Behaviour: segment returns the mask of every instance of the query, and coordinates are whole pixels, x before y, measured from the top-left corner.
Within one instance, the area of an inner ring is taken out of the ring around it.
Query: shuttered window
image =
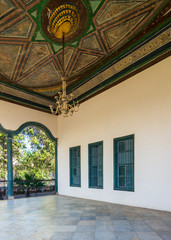
[[[71,148],[70,149],[70,186],[76,187],[80,187],[81,186],[80,169],[80,146],[75,147]]]
[[[103,187],[103,142],[99,142],[95,143],[89,144],[89,187],[92,188],[97,188],[102,189]]]
[[[117,190],[134,191],[134,135],[131,135],[120,138],[114,139],[114,189]]]

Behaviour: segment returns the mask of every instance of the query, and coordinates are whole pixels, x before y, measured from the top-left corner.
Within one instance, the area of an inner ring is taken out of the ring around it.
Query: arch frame
[[[46,126],[41,123],[32,121],[28,121],[30,122],[26,122],[21,125],[17,130],[11,130],[3,128],[3,127],[0,123],[0,131],[4,133],[5,134],[7,134],[7,136],[11,136],[12,137],[16,135],[21,132],[24,128],[31,126],[41,128],[46,134],[49,138],[51,140],[55,142],[57,142],[57,138],[55,138],[51,132]]]

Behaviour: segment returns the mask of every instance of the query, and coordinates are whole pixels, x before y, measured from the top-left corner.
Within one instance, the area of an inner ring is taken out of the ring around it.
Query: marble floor
[[[171,240],[171,213],[132,207],[88,200],[61,196],[55,195],[57,196],[49,196],[28,198],[6,201],[0,201],[0,240],[80,240]]]

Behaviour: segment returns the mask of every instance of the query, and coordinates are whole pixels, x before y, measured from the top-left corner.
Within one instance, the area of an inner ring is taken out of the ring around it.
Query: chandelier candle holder
[[[52,105],[49,106],[52,114],[55,115],[62,115],[64,117],[72,116],[75,111],[76,113],[79,109],[79,104],[77,100],[77,102],[73,101],[71,105],[69,102],[73,100],[74,95],[72,94],[66,94],[66,79],[67,79],[65,76],[61,77],[62,85],[62,92],[59,92],[57,96],[53,97],[56,99],[56,108],[55,112]]]

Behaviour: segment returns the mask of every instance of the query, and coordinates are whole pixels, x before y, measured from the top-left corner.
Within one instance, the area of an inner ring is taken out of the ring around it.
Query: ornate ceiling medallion
[[[66,5],[61,5],[53,11],[49,9],[48,10],[49,25],[48,26],[48,32],[54,34],[57,39],[61,39],[62,38],[62,34],[64,33],[66,37],[71,35],[77,28],[79,24],[80,18],[78,11],[76,7],[68,4],[64,4]]]
[[[62,42],[62,35],[64,32],[65,36],[65,42],[67,42],[75,40],[83,31],[85,27],[87,20],[87,12],[86,8],[82,2],[83,1],[71,0],[69,2],[69,3],[62,0],[57,0],[59,1],[50,0],[44,9],[42,13],[42,28],[47,37],[54,41],[58,42]]]

